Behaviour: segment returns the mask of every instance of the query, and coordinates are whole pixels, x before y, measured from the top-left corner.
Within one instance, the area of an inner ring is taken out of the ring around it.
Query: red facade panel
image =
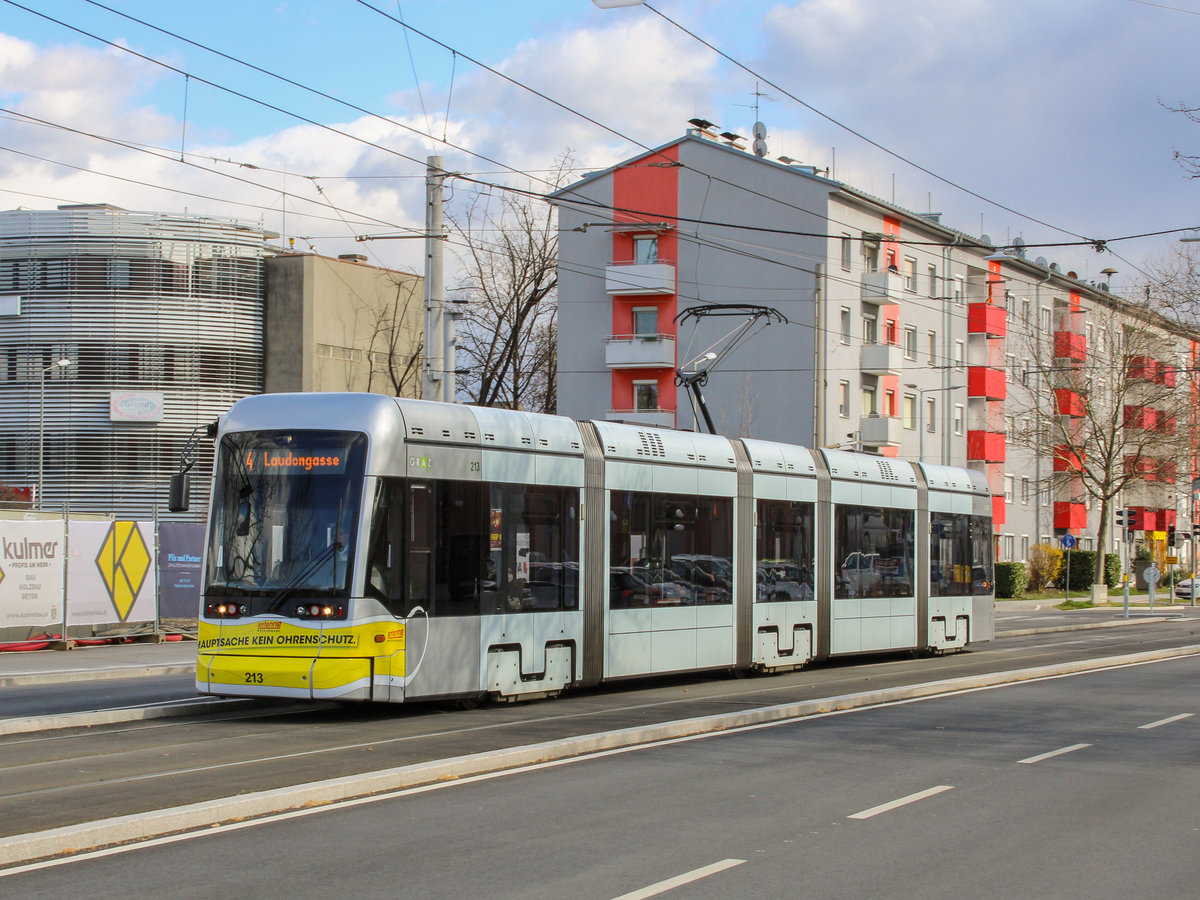
[[[1057,388],[1055,391],[1057,414],[1075,417],[1082,417],[1085,413],[1083,399],[1078,393],[1068,388]]]
[[[1134,356],[1130,358],[1127,370],[1127,378],[1132,379],[1140,379],[1150,381],[1156,381],[1158,372],[1158,363],[1152,358],[1145,356]]]
[[[1007,332],[1007,320],[1005,308],[995,304],[983,302],[968,304],[968,332],[974,334],[981,333],[991,337],[1004,337]]]
[[[1003,370],[980,366],[973,366],[968,369],[968,396],[976,398],[980,397],[993,400],[1005,400],[1007,390],[1005,374]]]
[[[1006,504],[1004,496],[996,496],[994,495],[992,499],[993,513],[993,526],[1003,525],[1006,521]]]
[[[1087,510],[1083,503],[1079,503],[1058,501],[1054,503],[1054,529],[1080,530],[1087,527]]]
[[[967,440],[967,457],[969,461],[1000,462],[1005,460],[1006,447],[1005,442],[1005,435],[1002,433],[982,431],[968,431]]]
[[[1075,333],[1067,331],[1059,331],[1054,333],[1054,358],[1059,359],[1068,359],[1080,361],[1085,361],[1087,356],[1085,335]]]
[[[1083,467],[1084,457],[1065,445],[1059,445],[1054,448],[1053,470],[1057,472],[1068,471],[1081,471]]]

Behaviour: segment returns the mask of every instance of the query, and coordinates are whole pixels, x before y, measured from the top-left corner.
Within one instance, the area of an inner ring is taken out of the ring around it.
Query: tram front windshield
[[[272,599],[281,596],[348,597],[366,457],[366,437],[359,433],[324,431],[276,431],[226,434],[218,448],[205,588],[210,596],[241,596],[250,598],[253,613],[271,612]]]

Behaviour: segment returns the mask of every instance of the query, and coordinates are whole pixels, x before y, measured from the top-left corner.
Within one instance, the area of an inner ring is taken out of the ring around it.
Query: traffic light
[[[1124,509],[1118,509],[1116,512],[1116,521],[1117,527],[1123,530],[1129,525],[1129,512]]]
[[[1173,525],[1169,525],[1167,529],[1167,545],[1171,547],[1177,546],[1177,536],[1176,527]]]

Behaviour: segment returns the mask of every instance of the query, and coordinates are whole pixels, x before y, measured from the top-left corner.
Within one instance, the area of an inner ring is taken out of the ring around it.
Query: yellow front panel
[[[353,659],[321,658],[314,661],[312,672],[313,688],[318,691],[332,691],[336,689],[349,687],[357,682],[369,682],[371,674],[371,660],[359,658]]]
[[[288,689],[290,693],[298,689],[306,692],[311,690],[311,672],[313,660],[308,657],[229,655],[211,655],[200,653],[197,661],[198,681],[208,681],[216,691],[219,686],[227,685],[235,689],[252,689],[246,692],[262,693],[261,687],[273,687]]]

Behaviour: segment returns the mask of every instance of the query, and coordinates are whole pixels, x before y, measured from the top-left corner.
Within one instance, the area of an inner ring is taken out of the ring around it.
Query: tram
[[[204,563],[196,682],[201,694],[395,702],[448,698],[532,699],[610,680],[706,670],[780,671],[835,657],[891,651],[948,651],[993,638],[991,495],[981,472],[834,450],[817,450],[771,442],[357,393],[258,395],[237,402],[219,423]]]

